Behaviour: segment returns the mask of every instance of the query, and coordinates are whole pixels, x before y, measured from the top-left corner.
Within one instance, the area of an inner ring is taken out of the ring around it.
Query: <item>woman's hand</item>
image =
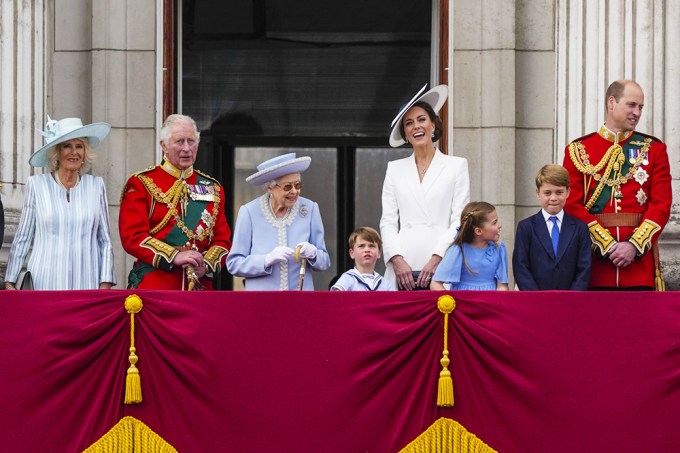
[[[99,289],[105,289],[110,290],[112,287],[112,283],[110,282],[101,282],[99,285]]]
[[[412,269],[409,265],[401,255],[394,255],[390,261],[392,263],[396,278],[399,289],[410,290],[414,289],[415,283],[412,274]]]
[[[4,285],[4,289],[7,290],[16,290],[15,283],[11,282],[5,282]]]
[[[442,259],[439,255],[432,255],[421,271],[418,279],[416,285],[423,288],[429,288],[430,286],[431,280],[438,266]]]

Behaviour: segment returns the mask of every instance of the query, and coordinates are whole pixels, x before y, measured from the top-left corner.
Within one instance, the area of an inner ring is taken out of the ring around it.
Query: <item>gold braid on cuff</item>
[[[588,224],[588,227],[593,245],[593,250],[598,251],[601,256],[605,256],[616,242],[610,232],[599,223],[596,220]]]
[[[648,219],[645,219],[640,226],[635,229],[629,240],[636,248],[641,255],[651,248],[653,235],[662,229],[658,224]]]

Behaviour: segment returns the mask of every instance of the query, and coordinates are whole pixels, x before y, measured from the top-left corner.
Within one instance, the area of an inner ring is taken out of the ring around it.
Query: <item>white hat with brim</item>
[[[448,96],[448,89],[447,85],[439,85],[424,93],[427,87],[427,83],[419,91],[409,102],[402,107],[397,115],[393,120],[391,124],[392,130],[389,138],[389,142],[392,147],[399,147],[407,142],[402,136],[400,129],[401,121],[404,115],[416,102],[421,101],[426,103],[432,107],[435,113],[438,113],[446,101]]]
[[[29,160],[29,164],[34,167],[45,167],[49,165],[48,158],[48,151],[59,144],[70,140],[86,138],[90,147],[93,148],[97,147],[100,143],[109,133],[111,128],[110,124],[104,122],[100,122],[84,125],[83,126],[81,118],[66,118],[58,121],[50,119],[48,115],[48,120],[45,127],[45,131],[39,131],[45,138],[45,145],[32,154]]]
[[[305,156],[296,159],[296,153],[290,153],[275,157],[264,162],[257,166],[257,172],[246,178],[246,182],[255,185],[260,185],[289,174],[304,172],[311,164],[311,157]]]

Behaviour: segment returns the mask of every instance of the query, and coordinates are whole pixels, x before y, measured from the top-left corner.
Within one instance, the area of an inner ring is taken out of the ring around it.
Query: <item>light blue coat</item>
[[[227,270],[235,276],[244,277],[246,290],[297,290],[300,268],[300,264],[293,259],[283,264],[277,263],[265,268],[265,256],[277,246],[287,246],[294,249],[300,242],[308,242],[317,247],[317,257],[308,261],[303,290],[313,290],[313,271],[324,271],[330,267],[330,258],[327,251],[324,238],[324,230],[318,204],[308,199],[300,197],[287,216],[279,219],[274,216],[269,206],[269,196],[266,194],[240,207],[238,214],[231,248],[227,261]]]

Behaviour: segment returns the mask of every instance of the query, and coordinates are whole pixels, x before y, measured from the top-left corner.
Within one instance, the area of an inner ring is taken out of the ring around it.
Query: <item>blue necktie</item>
[[[553,222],[553,224],[551,232],[551,240],[553,248],[554,253],[555,257],[557,254],[559,239],[559,230],[557,222],[558,222],[558,218],[556,216],[552,216],[548,219]]]

